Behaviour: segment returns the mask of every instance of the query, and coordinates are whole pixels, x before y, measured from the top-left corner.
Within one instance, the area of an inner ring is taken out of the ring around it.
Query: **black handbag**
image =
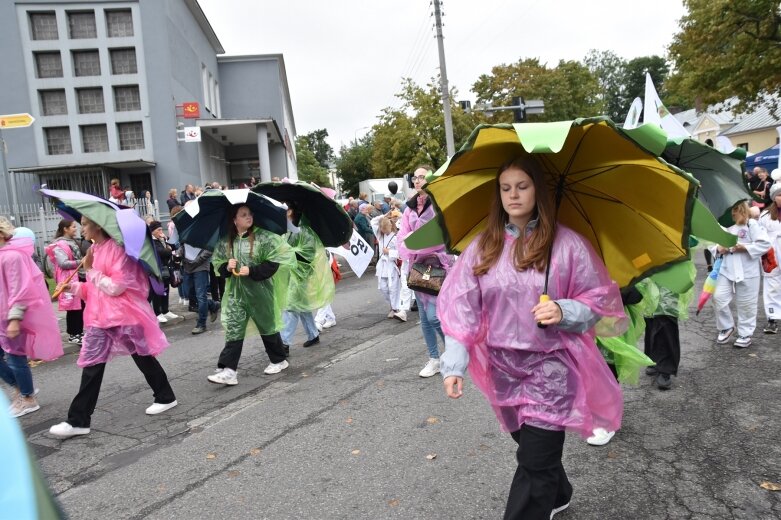
[[[408,288],[415,291],[436,296],[440,291],[443,283],[446,276],[446,272],[436,256],[430,256],[412,264],[407,281]]]

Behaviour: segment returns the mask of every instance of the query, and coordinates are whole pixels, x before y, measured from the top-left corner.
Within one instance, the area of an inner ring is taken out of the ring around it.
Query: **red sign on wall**
[[[182,106],[183,112],[183,118],[189,118],[196,119],[200,117],[199,102],[184,102]]]

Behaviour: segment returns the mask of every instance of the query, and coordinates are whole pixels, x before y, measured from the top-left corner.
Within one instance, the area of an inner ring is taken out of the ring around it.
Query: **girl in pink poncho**
[[[53,242],[46,247],[45,251],[55,268],[54,277],[58,284],[63,283],[78,267],[82,257],[81,250],[74,240],[77,230],[76,221],[64,219],[59,222]],[[66,312],[66,329],[71,343],[80,344],[83,336],[83,309],[82,300],[69,292],[63,291],[58,298],[58,310]]]
[[[587,437],[598,426],[614,432],[620,425],[623,405],[621,391],[594,342],[594,333],[611,336],[620,333],[627,326],[619,290],[588,243],[578,234],[555,222],[555,210],[539,168],[531,158],[520,158],[503,165],[498,172],[495,195],[485,232],[471,243],[451,269],[439,295],[438,314],[447,341],[441,368],[448,397],[461,397],[464,371],[468,363],[471,378],[490,402],[502,426],[519,445],[517,453],[518,466],[508,498],[505,519],[548,519],[568,506],[573,491],[561,461],[566,428]],[[538,302],[545,282],[545,270],[551,246],[549,288],[550,301]]]
[[[98,398],[106,362],[116,355],[130,355],[154,392],[154,402],[145,412],[150,415],[161,413],[178,405],[165,372],[155,357],[167,347],[168,343],[147,300],[149,281],[141,266],[127,255],[122,247],[109,237],[101,227],[82,216],[82,236],[94,242],[83,259],[87,282],[73,282],[68,290],[85,301],[84,318],[85,332],[77,365],[83,368],[81,386],[69,409],[67,421],[51,427],[50,434],[58,438],[89,434],[91,420]]]
[[[58,324],[42,274],[32,259],[33,249],[33,240],[29,238],[12,238],[15,228],[5,217],[0,218],[0,378],[12,388],[12,402],[9,410],[12,417],[18,417],[41,409],[36,399],[31,370],[27,358],[48,360],[56,359],[64,354]]]

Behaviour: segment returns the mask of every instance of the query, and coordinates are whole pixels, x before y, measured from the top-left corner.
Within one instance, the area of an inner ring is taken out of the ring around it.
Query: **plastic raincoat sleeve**
[[[92,283],[97,289],[111,296],[116,296],[120,295],[126,291],[128,286],[136,282],[136,278],[134,272],[129,263],[134,261],[127,255],[122,255],[118,260],[119,263],[115,272],[110,276],[105,274],[94,268],[88,271],[86,277],[88,283]],[[81,297],[83,292],[79,286],[78,292],[74,292]]]
[[[325,306],[333,301],[335,290],[332,273],[325,248],[317,235],[307,224],[301,223],[300,232],[289,234],[288,240],[298,260],[290,272],[286,309],[300,312],[313,311]]]

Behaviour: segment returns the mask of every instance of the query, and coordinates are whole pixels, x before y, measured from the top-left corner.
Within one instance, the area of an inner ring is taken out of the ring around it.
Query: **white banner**
[[[628,112],[624,122],[623,129],[633,129],[639,126],[639,122],[641,114],[643,107],[642,101],[640,97],[636,97],[633,101]]]
[[[644,102],[643,119],[644,123],[654,123],[659,125],[666,132],[669,137],[690,137],[691,135],[683,126],[666,108],[661,101],[653,84],[650,74],[646,73],[645,97]]]
[[[353,233],[348,247],[343,246],[339,247],[331,247],[325,248],[329,251],[344,258],[348,263],[353,272],[359,277],[364,273],[370,262],[374,254],[373,247],[366,242],[354,228]]]

